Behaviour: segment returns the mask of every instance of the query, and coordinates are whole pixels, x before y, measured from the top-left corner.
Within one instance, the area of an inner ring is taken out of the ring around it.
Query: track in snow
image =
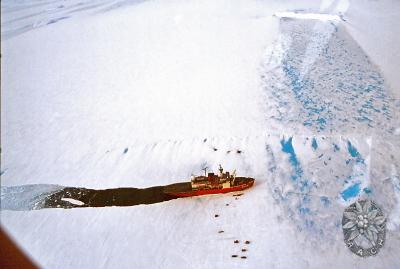
[[[143,189],[133,188],[94,189],[71,187],[64,187],[56,185],[44,185],[39,184],[35,185],[27,185],[7,187],[2,187],[1,191],[2,195],[1,200],[3,204],[1,208],[4,210],[34,210],[48,208],[69,208],[121,206],[133,206],[143,204],[153,204],[171,200],[176,198],[169,196],[164,193],[164,186],[157,186]],[[52,191],[44,191],[45,188]]]

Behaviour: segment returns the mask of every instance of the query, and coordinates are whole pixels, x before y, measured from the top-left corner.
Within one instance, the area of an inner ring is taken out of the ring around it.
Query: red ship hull
[[[191,188],[187,190],[173,191],[175,190],[166,190],[165,193],[172,196],[177,197],[188,197],[206,195],[217,194],[226,193],[245,190],[246,189],[252,187],[254,183],[254,179],[248,178],[242,182],[234,186],[226,188],[208,189],[204,189],[192,190]]]

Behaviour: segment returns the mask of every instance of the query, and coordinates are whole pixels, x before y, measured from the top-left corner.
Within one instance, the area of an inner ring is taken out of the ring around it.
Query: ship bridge
[[[203,176],[192,176],[191,183],[192,189],[196,190],[201,189],[222,189],[232,187],[234,184],[236,174],[235,170],[231,176],[228,171],[224,173],[223,170],[222,166],[220,164],[219,169],[219,173],[220,174],[216,175],[212,172],[206,173],[206,169],[204,169],[205,171],[205,175]]]

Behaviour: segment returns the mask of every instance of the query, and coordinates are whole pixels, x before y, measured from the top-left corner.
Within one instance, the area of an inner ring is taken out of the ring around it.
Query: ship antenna
[[[206,167],[201,170],[204,170],[205,174],[206,177],[207,175],[207,167],[208,169],[207,165]]]

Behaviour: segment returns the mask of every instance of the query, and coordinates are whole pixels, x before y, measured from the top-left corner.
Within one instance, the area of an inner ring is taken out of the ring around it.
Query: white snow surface
[[[105,0],[36,1],[2,1],[1,136],[1,225],[39,266],[45,268],[374,268],[399,268],[400,236],[400,155],[398,91],[400,80],[395,74],[399,60],[399,1],[231,1],[225,0],[203,1],[111,1]],[[36,210],[43,196],[64,186],[94,188],[145,187],[164,185],[187,180],[191,174],[199,174],[205,164],[215,171],[220,163],[228,170],[236,169],[239,176],[255,177],[257,183],[236,200],[231,194],[180,199],[157,204],[128,207],[53,209]],[[386,242],[377,257],[361,259],[350,252],[344,245],[341,221],[344,208],[357,199],[369,197],[381,205],[388,219]],[[283,12],[325,14],[342,20],[314,21],[273,16]],[[356,184],[361,190],[354,196],[346,197],[346,190]],[[241,256],[243,246],[248,259],[232,258],[233,253]],[[339,73],[335,66],[349,69],[349,75]],[[353,86],[353,77],[367,82]],[[334,92],[340,81],[345,86]],[[299,80],[303,91],[296,91]]]
[[[400,31],[398,19],[400,16],[400,6],[399,1],[393,0],[376,1],[362,0],[352,0],[344,17],[347,21],[346,27],[355,39],[381,69],[397,100],[400,100],[400,79],[398,75],[398,64],[400,61],[400,46],[394,45],[400,43]]]

